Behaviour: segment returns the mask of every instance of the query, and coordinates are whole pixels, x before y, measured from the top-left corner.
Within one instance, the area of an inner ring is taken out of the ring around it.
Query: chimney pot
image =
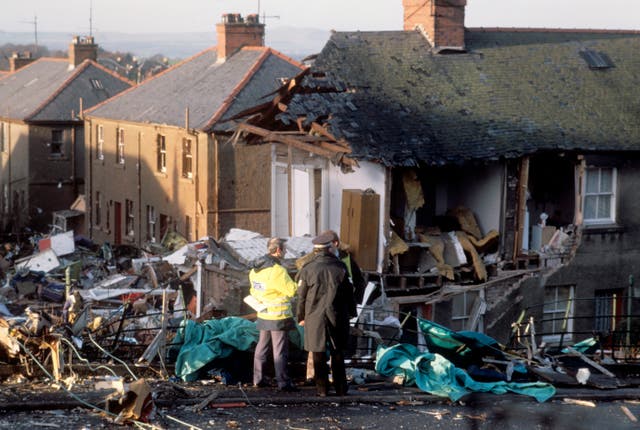
[[[95,61],[97,60],[98,47],[94,42],[94,38],[91,36],[84,37],[74,36],[69,46],[69,62],[71,67],[76,67],[85,60],[89,59]]]
[[[247,15],[246,22],[240,14],[224,14],[220,23],[216,25],[218,45],[218,61],[224,61],[236,51],[244,46],[264,46],[264,24],[260,24],[257,14]]]

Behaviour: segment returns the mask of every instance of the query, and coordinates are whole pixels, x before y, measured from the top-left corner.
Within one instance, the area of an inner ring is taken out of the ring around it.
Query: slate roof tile
[[[86,61],[75,68],[70,68],[67,59],[42,58],[16,71],[6,75],[0,82],[0,117],[24,120],[41,121],[64,121],[73,119],[72,112],[78,115],[80,107],[79,99],[83,98],[83,106],[87,108],[103,101],[117,93],[130,87],[131,83],[117,76],[92,61]],[[95,90],[91,83],[90,79],[100,79],[104,90]]]
[[[260,99],[278,88],[281,83],[277,78],[293,76],[300,72],[301,66],[292,60],[287,59],[267,48],[244,48],[223,62],[218,62],[215,48],[210,48],[180,63],[90,111],[90,116],[135,122],[162,124],[184,127],[185,111],[189,109],[190,127],[203,130],[209,127],[217,114],[223,113],[222,121],[233,114],[260,103]]]
[[[348,92],[336,93],[298,94],[290,101],[288,110],[277,118],[294,124],[296,116],[330,117],[330,133],[348,139],[355,159],[376,160],[388,165],[437,164],[515,157],[543,150],[617,151],[640,150],[640,55],[640,34],[619,32],[519,31],[493,31],[480,29],[466,31],[466,53],[435,53],[418,32],[335,32],[316,60],[313,71],[327,73],[327,81],[348,88]],[[614,64],[613,68],[593,70],[580,54],[586,49],[605,53]],[[309,86],[317,85],[318,78],[307,75]]]

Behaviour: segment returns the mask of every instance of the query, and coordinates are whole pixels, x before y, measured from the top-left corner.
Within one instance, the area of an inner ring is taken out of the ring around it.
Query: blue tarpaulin
[[[472,379],[465,370],[456,367],[448,360],[441,355],[427,352],[420,352],[415,346],[407,344],[400,344],[387,348],[380,346],[377,351],[376,372],[384,376],[402,376],[405,385],[416,385],[423,391],[456,401],[465,395],[474,392],[490,392],[496,394],[502,394],[510,392],[531,396],[540,402],[544,402],[553,396],[556,391],[552,385],[540,382],[533,382],[521,383],[500,381],[494,382],[479,382]]]

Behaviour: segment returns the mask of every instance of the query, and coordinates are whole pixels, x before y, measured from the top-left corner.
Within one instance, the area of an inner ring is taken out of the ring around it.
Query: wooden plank
[[[520,169],[518,183],[518,194],[516,223],[517,227],[514,248],[514,257],[517,257],[521,252],[523,243],[524,229],[524,221],[526,209],[526,198],[529,176],[529,157],[523,157],[520,164]]]
[[[238,126],[238,131],[248,132],[262,137],[265,143],[272,142],[281,143],[328,158],[329,159],[334,159],[337,153],[302,141],[290,135],[283,135],[258,127],[246,124],[242,124]],[[356,160],[349,158],[346,155],[341,158],[340,162],[346,165],[353,166],[359,166]]]

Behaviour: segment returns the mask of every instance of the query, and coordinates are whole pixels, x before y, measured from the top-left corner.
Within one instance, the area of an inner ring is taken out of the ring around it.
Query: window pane
[[[584,209],[584,218],[587,219],[594,219],[596,218],[597,196],[586,196],[585,198]]]
[[[586,188],[586,193],[597,193],[599,190],[599,169],[587,169]]]
[[[612,192],[613,190],[612,186],[613,182],[613,178],[612,169],[601,169],[601,173],[600,192]]]
[[[611,198],[608,196],[600,196],[598,199],[598,205],[597,218],[603,219],[604,218],[611,218]]]
[[[465,308],[465,300],[464,294],[460,294],[455,296],[454,296],[452,300],[452,317],[462,317],[466,315]]]

